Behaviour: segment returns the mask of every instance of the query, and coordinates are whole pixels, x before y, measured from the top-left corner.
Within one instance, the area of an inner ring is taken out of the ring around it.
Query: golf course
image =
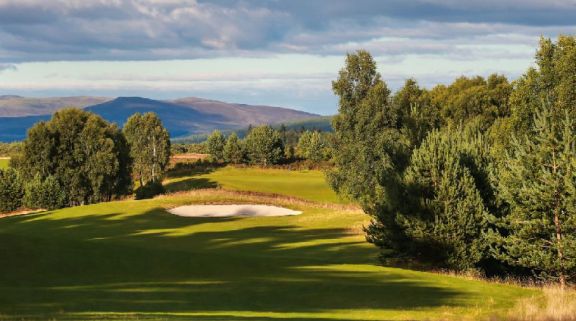
[[[336,320],[454,320],[487,318],[505,313],[521,299],[541,295],[538,290],[460,277],[379,265],[377,248],[366,242],[362,227],[370,220],[367,215],[332,192],[320,171],[290,171],[286,170],[224,167],[168,174],[164,183],[168,193],[149,200],[124,200],[9,217],[0,219],[0,247],[2,272],[0,276],[0,320]],[[277,206],[303,212],[299,215],[271,217],[181,217],[168,213],[169,208],[196,204],[257,204]]]

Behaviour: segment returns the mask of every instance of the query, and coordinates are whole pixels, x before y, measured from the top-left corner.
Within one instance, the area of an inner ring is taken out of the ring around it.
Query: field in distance
[[[169,190],[181,192],[146,200],[128,200],[70,208],[37,214],[0,219],[0,251],[3,261],[0,276],[0,320],[189,320],[392,320],[481,318],[500,313],[516,304],[517,299],[540,294],[537,290],[377,265],[377,249],[365,241],[362,228],[369,218],[360,211],[342,203],[325,183],[322,172],[248,169],[227,167],[196,173],[173,173],[166,184]],[[235,218],[185,218],[169,214],[165,209],[187,204],[215,204],[255,203],[281,206],[304,212],[298,216]],[[184,190],[217,186],[224,189]],[[275,193],[262,195],[242,191]]]

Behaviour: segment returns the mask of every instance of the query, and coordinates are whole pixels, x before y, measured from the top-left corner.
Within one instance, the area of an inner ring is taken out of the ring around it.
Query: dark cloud
[[[526,36],[534,38],[542,34],[552,36],[576,31],[576,2],[572,0],[508,0],[461,1],[451,0],[354,0],[212,0],[208,1],[192,0],[0,0],[0,61],[11,62],[66,60],[120,60],[173,59],[230,56],[266,55],[282,53],[341,54],[360,44],[384,55],[425,54],[463,54],[456,43],[489,43],[498,39],[494,35],[515,35],[514,39],[526,42]],[[386,37],[404,38],[401,42],[384,42],[377,40]]]

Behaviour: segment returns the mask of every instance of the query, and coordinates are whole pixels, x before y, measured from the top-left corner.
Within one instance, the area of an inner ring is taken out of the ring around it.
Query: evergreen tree
[[[11,168],[5,169],[0,169],[0,213],[5,212],[13,211],[21,207],[22,203],[22,199],[24,194],[23,185],[21,180],[18,174],[15,170]]]
[[[243,162],[244,158],[244,149],[236,133],[232,133],[228,138],[224,147],[223,153],[224,159],[227,162],[235,164],[239,164]]]
[[[218,130],[214,130],[210,135],[207,140],[207,145],[208,151],[213,161],[224,161],[224,147],[226,143],[226,139],[222,133]]]
[[[502,220],[502,235],[498,236],[501,246],[494,251],[498,257],[511,264],[532,269],[542,277],[557,280],[564,287],[570,276],[576,272],[576,122],[575,115],[567,110],[562,111],[548,104],[544,104],[542,110],[536,113],[532,129],[524,137],[512,140],[511,151],[500,170],[499,188],[502,197],[510,206],[510,214]]]
[[[486,204],[491,200],[483,198],[483,194],[478,187],[484,185],[488,169],[483,167],[487,162],[476,152],[486,148],[481,137],[458,129],[447,128],[441,131],[434,130],[412,154],[410,166],[406,169],[405,180],[407,190],[405,198],[406,204],[399,218],[405,233],[410,239],[410,248],[414,253],[456,270],[465,270],[473,268],[483,259],[487,257],[488,244],[484,236],[487,229],[490,216]]]
[[[284,153],[284,147],[279,133],[270,126],[259,126],[261,127],[256,127],[251,130],[245,139],[246,150],[249,161],[253,164],[264,166],[280,163],[283,159]]]
[[[131,116],[127,121],[124,127],[123,132],[129,147],[130,153],[133,163],[133,176],[140,181],[140,186],[144,186],[150,182],[160,182],[170,159],[170,139],[169,134],[156,114],[151,112],[143,114],[137,113]]]

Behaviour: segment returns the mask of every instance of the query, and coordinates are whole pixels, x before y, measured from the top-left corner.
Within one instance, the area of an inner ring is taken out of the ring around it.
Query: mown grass
[[[280,194],[318,202],[337,203],[345,203],[328,185],[323,172],[316,170],[297,170],[291,171],[279,169],[240,168],[228,166],[221,168],[209,169],[204,171],[187,174],[178,175],[178,177],[169,178],[166,182],[167,189],[172,192],[177,191],[219,186],[225,189],[233,190]]]
[[[6,158],[0,158],[0,169],[8,168],[9,166],[10,159]]]
[[[365,241],[360,228],[367,220],[366,214],[337,205],[332,208],[290,198],[256,195],[220,190],[200,190],[173,194],[150,200],[129,200],[78,207],[37,214],[0,219],[0,320],[298,320],[372,320],[471,319],[504,313],[520,299],[539,294],[535,290],[410,270],[377,266],[377,251]],[[183,218],[166,213],[165,208],[194,203],[259,203],[279,205],[303,211],[303,215],[284,217],[222,218]],[[256,170],[246,170],[247,176],[270,174]],[[231,174],[243,170],[223,169]],[[311,182],[317,182],[318,176],[311,175]],[[295,173],[285,172],[287,180]]]

